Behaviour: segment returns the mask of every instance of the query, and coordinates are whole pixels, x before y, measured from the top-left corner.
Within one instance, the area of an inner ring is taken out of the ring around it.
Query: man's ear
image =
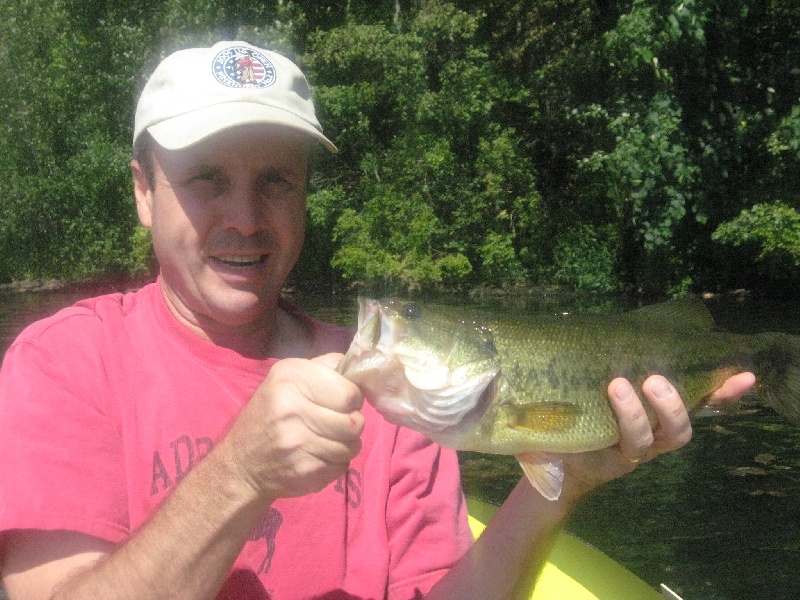
[[[137,160],[131,160],[131,166],[134,183],[134,192],[136,201],[137,211],[141,224],[149,229],[152,225],[152,190],[146,174]]]

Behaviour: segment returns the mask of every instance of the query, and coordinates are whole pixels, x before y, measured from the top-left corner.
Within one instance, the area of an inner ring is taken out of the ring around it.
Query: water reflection
[[[693,442],[681,451],[666,455],[597,491],[581,505],[568,524],[568,529],[619,561],[655,586],[663,581],[688,600],[722,600],[800,598],[800,478],[800,429],[785,423],[769,409],[760,409],[744,416],[708,418],[696,421]],[[795,305],[775,305],[750,299],[720,298],[708,303],[718,323],[729,330],[746,333],[771,330],[800,334],[800,316]],[[513,458],[462,452],[461,456],[464,484],[468,494],[501,503],[522,474]],[[15,335],[28,323],[76,301],[82,294],[49,293],[0,296],[0,352],[4,351]],[[610,300],[598,305],[559,296],[555,291],[512,301],[490,297],[476,300],[485,309],[552,313],[567,311],[614,312],[634,306],[623,300]],[[355,325],[357,308],[354,295],[337,296],[292,294],[294,300],[312,314],[324,320],[346,325]],[[477,302],[448,297],[447,303]]]

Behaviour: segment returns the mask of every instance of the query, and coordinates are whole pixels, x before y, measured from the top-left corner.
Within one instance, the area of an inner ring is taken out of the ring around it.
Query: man
[[[137,107],[132,165],[137,209],[142,224],[150,228],[161,271],[158,281],[135,293],[88,299],[26,329],[8,351],[0,378],[0,515],[3,579],[11,600],[86,598],[272,598],[503,598],[524,565],[545,554],[550,539],[576,502],[590,489],[690,440],[691,427],[680,397],[662,377],[647,380],[643,391],[660,418],[654,432],[633,389],[624,379],[611,382],[608,394],[621,422],[622,440],[616,448],[565,458],[566,476],[561,499],[549,503],[522,480],[479,541],[471,546],[455,455],[413,432],[387,424],[362,398],[358,388],[333,370],[350,339],[348,331],[310,319],[279,297],[282,286],[302,248],[309,152],[314,141],[336,152],[317,122],[303,73],[284,57],[237,41],[175,53],[159,65],[143,91]],[[720,399],[736,397],[752,385],[752,374],[731,379],[718,393]],[[236,66],[246,56],[253,74],[245,82]]]

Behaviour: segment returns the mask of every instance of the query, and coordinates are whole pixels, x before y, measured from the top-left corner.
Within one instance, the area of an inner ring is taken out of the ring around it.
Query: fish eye
[[[419,319],[422,315],[422,310],[417,304],[413,303],[409,303],[404,306],[402,312],[403,316],[409,319]]]

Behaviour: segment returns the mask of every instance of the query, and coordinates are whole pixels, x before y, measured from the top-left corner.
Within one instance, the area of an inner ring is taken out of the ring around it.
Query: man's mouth
[[[261,254],[257,255],[222,255],[213,257],[214,260],[228,266],[240,268],[256,266],[264,263],[269,255],[266,254]]]

